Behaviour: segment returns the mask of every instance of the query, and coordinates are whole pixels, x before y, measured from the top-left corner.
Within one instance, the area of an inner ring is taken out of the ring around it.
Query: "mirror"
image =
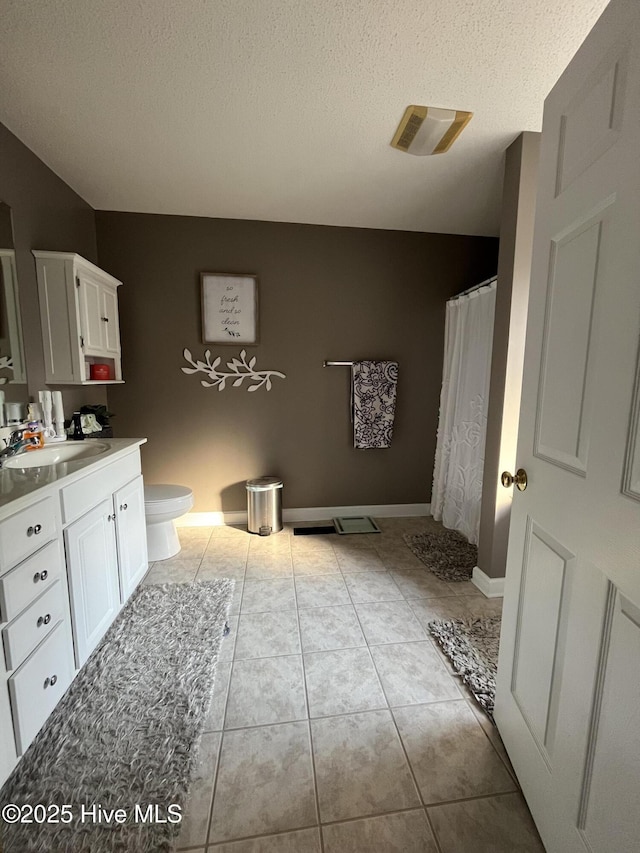
[[[6,384],[27,383],[21,321],[12,224],[11,210],[8,205],[0,201],[0,387]]]

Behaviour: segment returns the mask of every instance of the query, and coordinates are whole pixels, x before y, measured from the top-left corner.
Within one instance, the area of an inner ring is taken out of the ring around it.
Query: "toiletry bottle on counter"
[[[24,422],[24,405],[19,402],[5,402],[4,406],[5,416],[5,424],[8,426],[18,426]]]
[[[44,446],[44,426],[42,422],[42,414],[38,405],[31,402],[28,406],[27,424],[23,436],[24,440],[30,440],[27,449],[28,451],[40,449]]]

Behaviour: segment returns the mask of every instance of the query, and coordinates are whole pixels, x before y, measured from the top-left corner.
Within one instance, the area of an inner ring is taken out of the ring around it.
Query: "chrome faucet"
[[[0,453],[0,468],[6,459],[18,455],[25,452],[31,447],[39,447],[40,443],[37,436],[24,437],[27,430],[26,428],[18,428],[12,432],[8,440],[7,445]]]

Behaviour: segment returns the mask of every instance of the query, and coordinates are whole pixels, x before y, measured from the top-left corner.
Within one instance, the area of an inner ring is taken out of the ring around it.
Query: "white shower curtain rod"
[[[465,290],[464,291],[449,298],[447,301],[452,301],[461,297],[469,294],[481,288],[482,287],[490,284],[497,280],[497,275],[495,275],[484,281]]]

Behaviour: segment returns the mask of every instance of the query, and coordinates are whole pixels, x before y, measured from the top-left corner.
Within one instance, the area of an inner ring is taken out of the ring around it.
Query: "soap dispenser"
[[[72,421],[73,431],[71,435],[71,440],[84,440],[85,436],[82,429],[81,416],[81,412],[74,412],[73,414]]]

